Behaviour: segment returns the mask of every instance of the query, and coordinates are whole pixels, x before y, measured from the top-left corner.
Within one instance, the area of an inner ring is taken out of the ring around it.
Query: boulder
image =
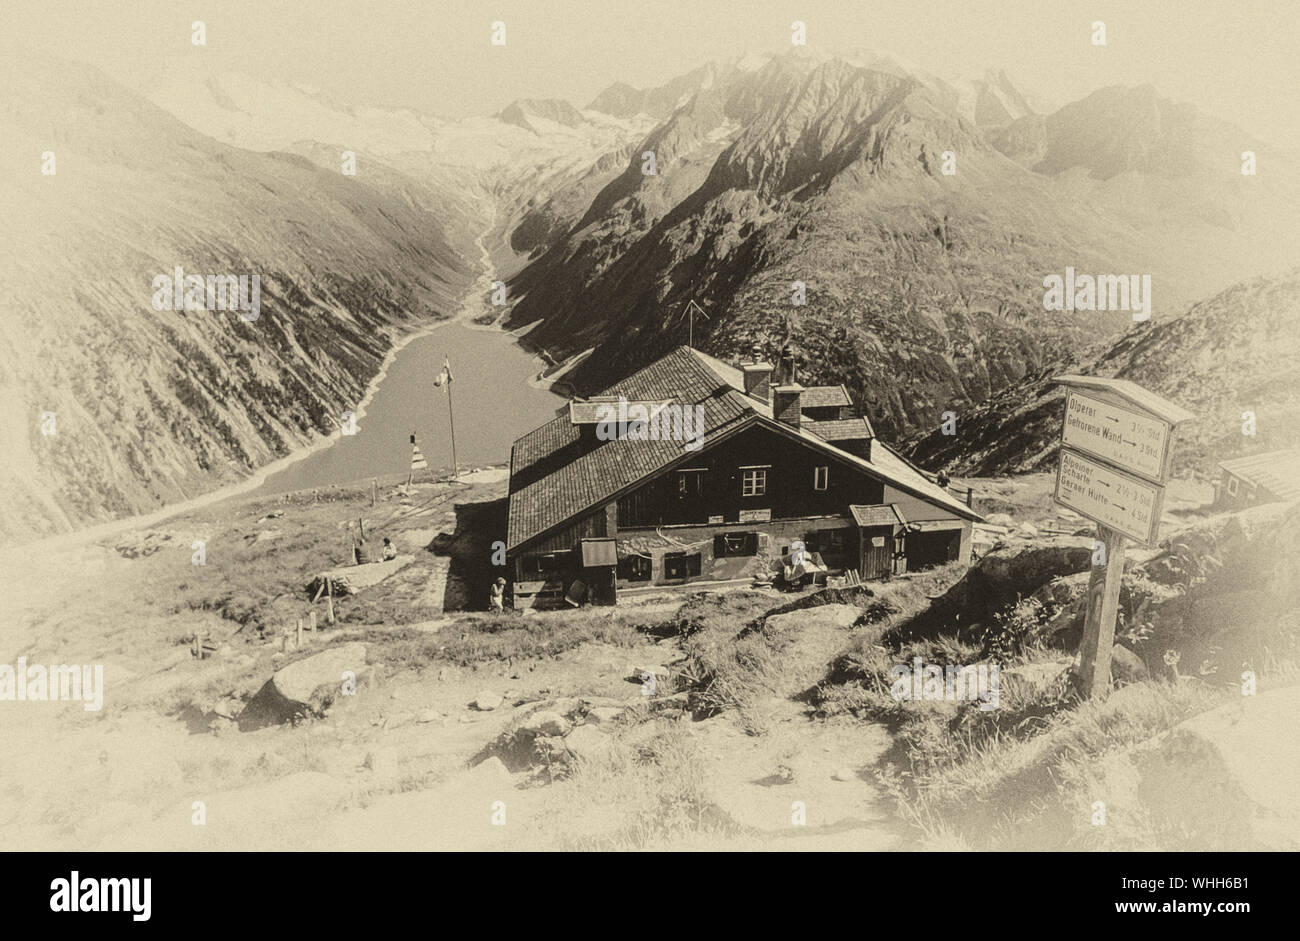
[[[359,676],[366,670],[366,648],[364,644],[355,642],[327,648],[318,653],[291,663],[276,672],[240,712],[237,720],[242,731],[249,731],[306,717],[323,715],[341,692],[347,672]]]
[[[482,786],[508,784],[512,781],[510,772],[501,759],[495,756],[490,756],[471,768],[470,775],[477,784]]]
[[[480,711],[491,711],[500,707],[505,699],[501,695],[489,690],[485,690],[478,693],[473,703],[473,707]]]
[[[964,577],[941,596],[933,600],[929,608],[887,630],[883,638],[884,643],[897,643],[949,634],[956,625],[958,640],[969,643],[980,643],[984,638],[972,625],[986,623],[1010,606],[1031,595],[1055,579],[1089,572],[1092,556],[1092,540],[1074,537],[1041,537],[1031,543],[1017,541],[996,546],[967,571]]]
[[[355,642],[327,648],[318,653],[294,662],[277,672],[271,679],[276,688],[287,699],[298,702],[309,702],[313,693],[321,686],[342,686],[347,672],[355,675],[364,671],[366,666],[366,647],[362,643]]]
[[[570,722],[557,712],[546,710],[539,710],[528,717],[521,726],[522,730],[529,733],[550,736],[564,736],[572,726]]]
[[[1145,664],[1134,652],[1119,644],[1115,644],[1112,649],[1111,664],[1111,672],[1112,682],[1116,685],[1123,685],[1143,681],[1150,678],[1149,671]]]
[[[837,781],[846,782],[857,780],[857,775],[851,768],[841,767],[832,774],[832,778]]]

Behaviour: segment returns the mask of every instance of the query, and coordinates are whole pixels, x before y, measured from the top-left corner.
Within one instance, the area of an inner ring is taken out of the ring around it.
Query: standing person
[[[496,613],[503,613],[504,591],[506,583],[504,578],[498,577],[493,584],[491,588],[490,599],[490,610]]]
[[[397,554],[395,547],[388,537],[383,537],[382,559],[385,561],[396,559]]]

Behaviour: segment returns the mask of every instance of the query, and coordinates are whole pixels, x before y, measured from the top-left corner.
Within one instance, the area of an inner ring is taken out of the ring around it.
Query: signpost
[[[1054,380],[1068,388],[1054,500],[1097,524],[1097,541],[1086,601],[1084,630],[1080,653],[1080,674],[1084,696],[1102,698],[1109,692],[1111,660],[1127,539],[1153,547],[1158,537],[1165,487],[1170,475],[1174,426],[1195,417],[1191,413],[1129,381],[1080,376],[1062,376]]]
[[[1071,392],[1068,397],[1061,444],[1101,459],[1157,483],[1163,481],[1166,461],[1172,437],[1172,424],[1080,392]]]
[[[1109,466],[1063,447],[1061,454],[1054,497],[1056,502],[1139,543],[1150,546],[1155,544],[1165,488],[1115,470]]]

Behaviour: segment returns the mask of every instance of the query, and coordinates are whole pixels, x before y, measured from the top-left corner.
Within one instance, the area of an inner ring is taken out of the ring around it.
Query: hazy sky
[[[807,23],[809,47],[832,52],[860,48],[891,52],[945,78],[1004,67],[1030,91],[1061,104],[1106,85],[1152,83],[1167,97],[1187,101],[1279,145],[1300,146],[1295,96],[1300,80],[1296,49],[1300,28],[1298,0],[732,0],[205,0],[3,0],[3,21],[17,42],[90,62],[135,87],[150,87],[159,71],[195,61],[204,69],[242,71],[259,78],[280,78],[325,88],[344,100],[408,106],[447,116],[494,112],[518,97],[565,97],[581,107],[615,79],[641,87],[656,84],[708,61],[755,51],[789,51],[792,21]],[[488,35],[494,19],[507,23],[507,46],[491,46]],[[208,46],[190,45],[190,22],[206,22]],[[1091,23],[1106,23],[1107,46],[1091,44]]]

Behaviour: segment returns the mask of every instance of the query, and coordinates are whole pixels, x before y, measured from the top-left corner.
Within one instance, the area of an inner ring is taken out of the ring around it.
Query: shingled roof
[[[831,442],[847,440],[859,440],[875,436],[866,418],[858,418],[817,421],[804,420],[802,425],[824,440]]]
[[[1221,461],[1219,466],[1233,475],[1257,485],[1281,500],[1292,500],[1300,498],[1300,450],[1288,449]]]
[[[801,396],[801,408],[844,407],[851,405],[851,400],[843,384],[833,386],[811,386],[804,389]]]
[[[515,441],[512,451],[507,543],[509,551],[603,504],[634,483],[690,455],[683,441],[661,440],[584,441],[565,408],[561,414]],[[621,395],[630,400],[653,400],[704,406],[703,448],[747,425],[760,422],[865,469],[892,484],[967,518],[978,519],[978,515],[925,478],[886,446],[875,446],[871,462],[841,450],[810,431],[796,430],[774,421],[769,405],[744,393],[743,371],[688,347],[679,347],[662,358],[603,391],[602,395]]]

